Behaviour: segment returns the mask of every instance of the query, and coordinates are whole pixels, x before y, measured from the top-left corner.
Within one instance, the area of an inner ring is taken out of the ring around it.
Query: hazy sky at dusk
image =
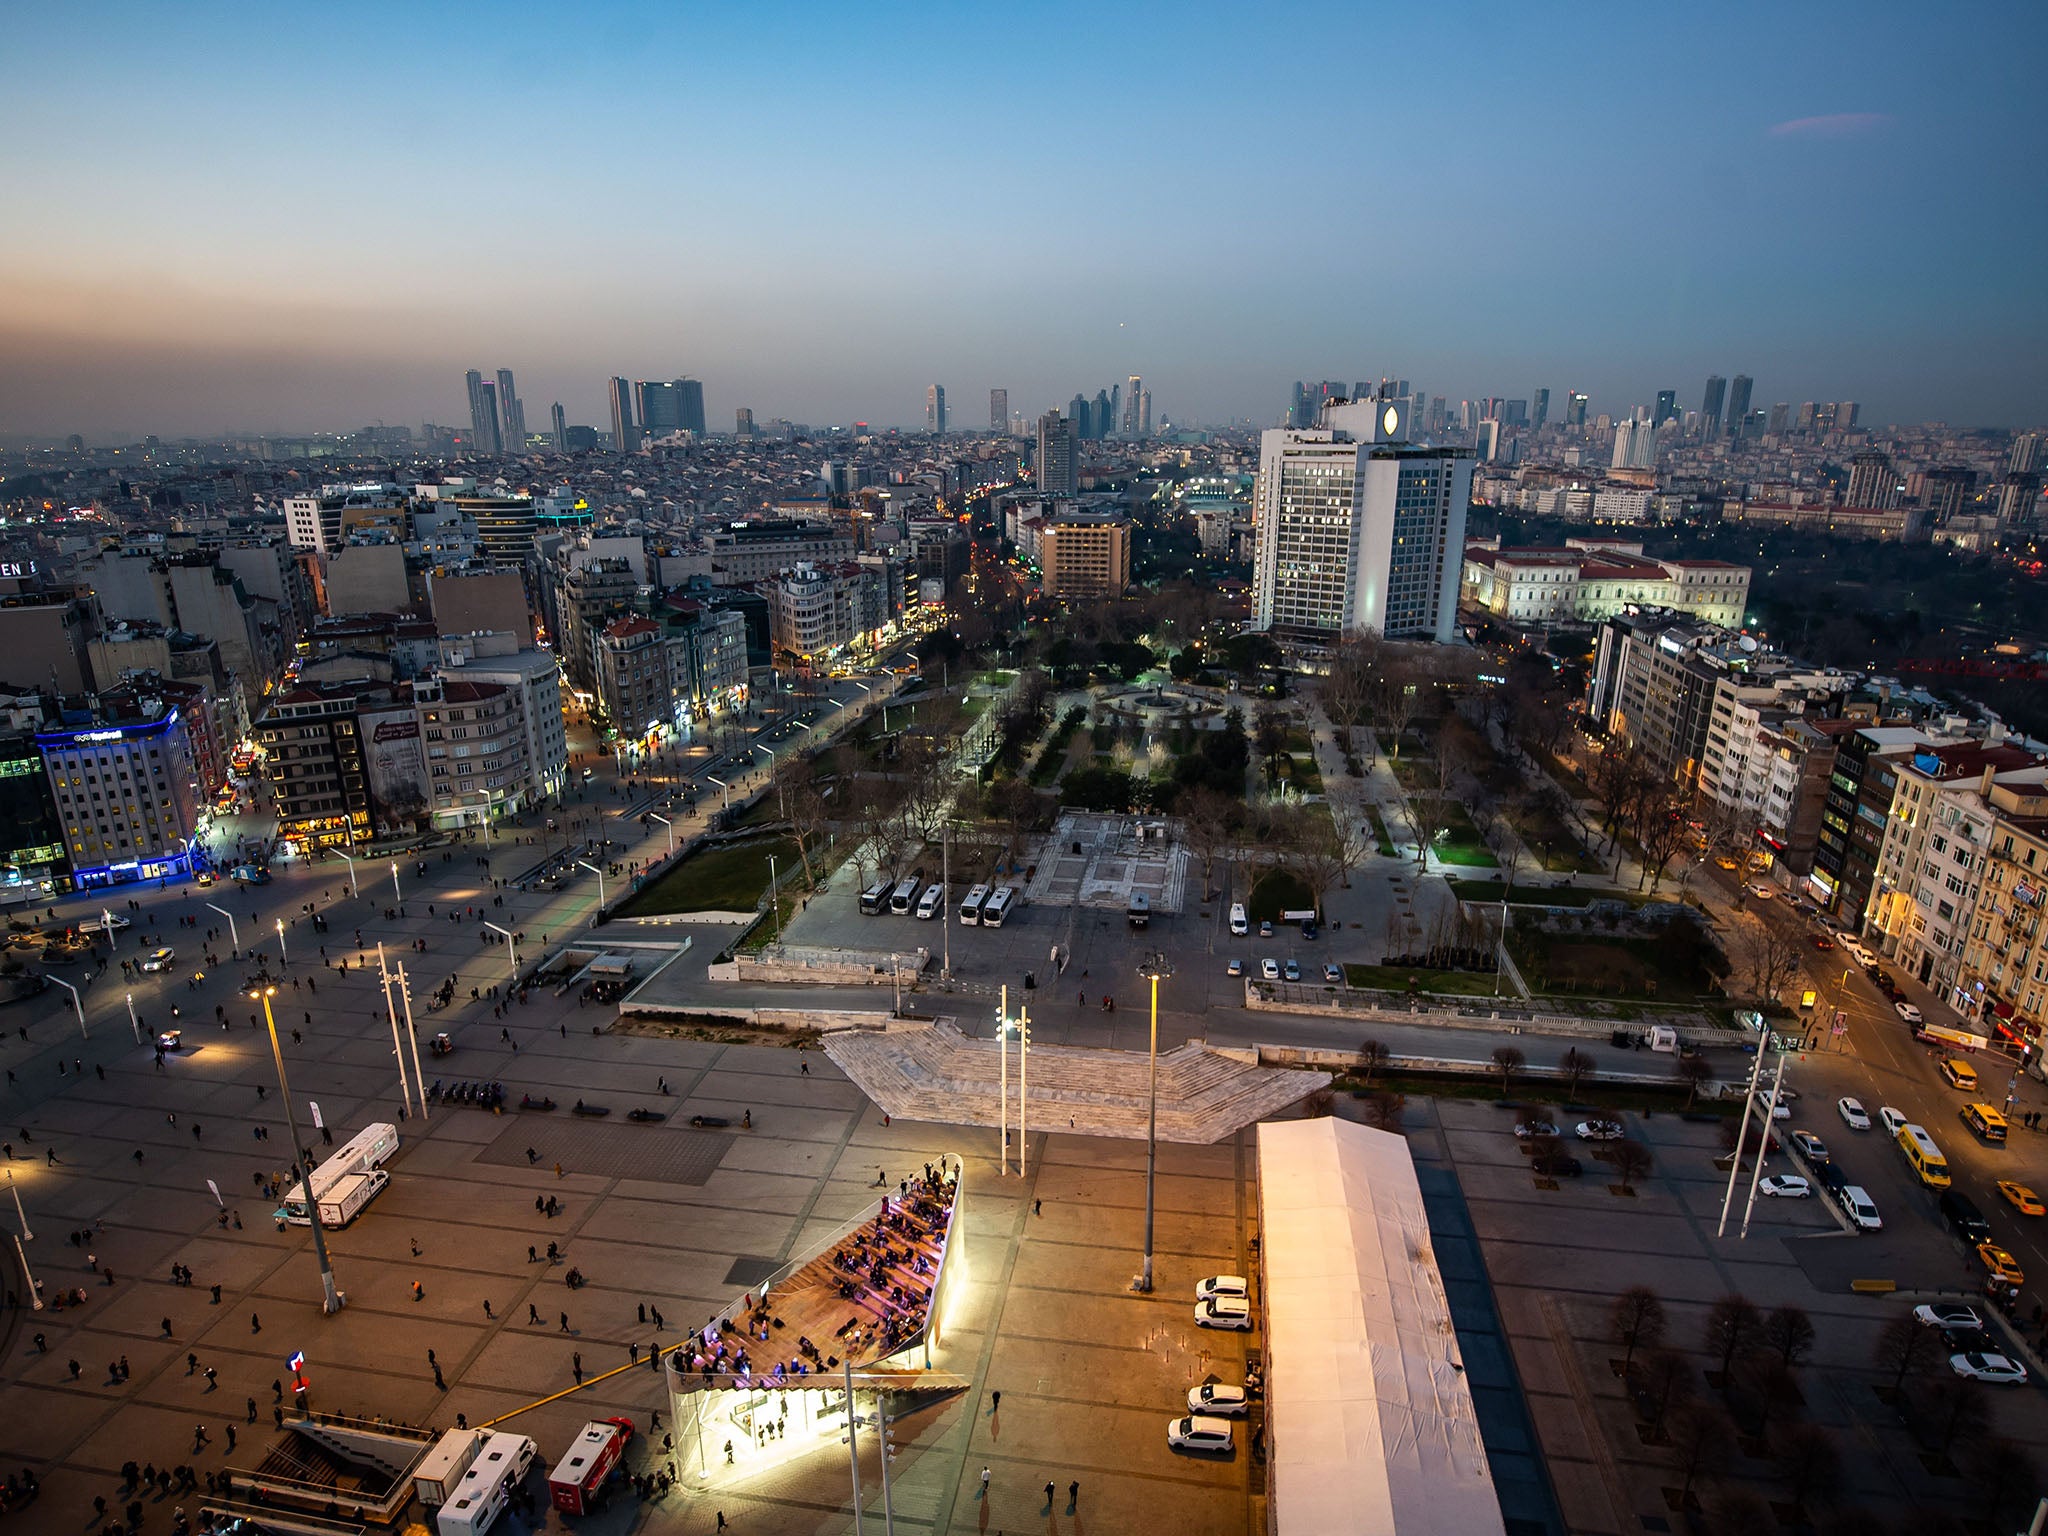
[[[605,377],[702,377],[713,427],[730,428],[734,406],[810,422],[920,423],[926,383],[944,382],[957,423],[984,424],[991,385],[1031,412],[1141,371],[1165,417],[1273,419],[1293,379],[1400,375],[1447,397],[1587,389],[1596,412],[1647,402],[1664,386],[1695,408],[1706,373],[1754,375],[1756,403],[1856,397],[1867,420],[2032,425],[2048,420],[2047,113],[2048,8],[2038,4],[1253,6],[529,5],[88,5],[15,8],[0,127],[0,434],[346,429],[369,421],[466,423],[463,369],[514,368],[532,427],[559,398],[573,420],[606,426]]]

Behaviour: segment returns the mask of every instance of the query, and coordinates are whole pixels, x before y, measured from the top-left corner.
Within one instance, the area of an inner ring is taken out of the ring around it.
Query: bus
[[[981,922],[983,908],[991,891],[986,884],[976,884],[970,890],[958,908],[958,919],[963,926],[978,926]]]
[[[1149,926],[1151,912],[1148,895],[1141,892],[1134,892],[1130,895],[1127,910],[1127,923],[1133,929],[1143,929]]]
[[[2007,1123],[2002,1113],[1991,1105],[1982,1103],[1972,1103],[1965,1106],[1960,1112],[1961,1119],[1981,1140],[1989,1144],[2003,1144],[2007,1138]]]
[[[383,1166],[400,1144],[395,1125],[380,1122],[370,1124],[347,1142],[322,1164],[322,1169],[331,1166],[353,1173],[361,1173]]]
[[[525,1477],[536,1456],[536,1445],[530,1438],[506,1433],[494,1433],[489,1436],[452,1492],[436,1513],[436,1523],[441,1536],[482,1536],[508,1505],[512,1494]]]
[[[890,911],[896,915],[909,915],[920,889],[921,871],[907,876],[894,886],[890,899]]]
[[[1939,1149],[1927,1132],[1920,1125],[1909,1123],[1899,1128],[1897,1143],[1923,1184],[1930,1188],[1946,1189],[1951,1183],[1948,1167]]]
[[[315,1169],[314,1188],[322,1226],[331,1230],[347,1226],[390,1182],[390,1174],[383,1169],[371,1169],[364,1173],[340,1172],[322,1180],[322,1169]],[[304,1183],[292,1184],[274,1215],[278,1220],[291,1225],[311,1225],[311,1216],[307,1206]]]
[[[890,880],[882,879],[867,887],[861,894],[859,900],[859,908],[862,915],[876,915],[882,911],[890,895],[892,887]]]
[[[1007,885],[998,888],[988,897],[981,910],[980,926],[1000,929],[1015,899],[1015,890]]]

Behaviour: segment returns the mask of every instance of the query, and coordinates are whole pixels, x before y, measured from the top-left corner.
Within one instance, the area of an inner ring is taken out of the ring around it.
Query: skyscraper
[[[1085,394],[1077,393],[1069,403],[1068,414],[1076,440],[1086,440],[1095,435],[1091,429],[1094,418],[1090,404]]]
[[[1532,429],[1539,431],[1547,424],[1550,394],[1549,388],[1540,388],[1534,391],[1532,418]]]
[[[990,429],[992,434],[1000,435],[1007,434],[1009,426],[1009,419],[1007,390],[1002,388],[992,388],[990,392]]]
[[[526,433],[522,402],[516,394],[513,372],[509,369],[502,368],[497,371],[497,386],[498,402],[502,420],[502,447],[505,452],[520,453],[525,447]]]
[[[1120,429],[1121,435],[1134,439],[1140,435],[1140,419],[1142,388],[1142,378],[1134,373],[1128,377],[1124,393]]]
[[[485,380],[479,370],[471,369],[465,375],[471,415],[470,447],[472,452],[496,456],[502,452],[495,387]]]
[[[1656,402],[1651,423],[1653,430],[1662,426],[1666,421],[1675,419],[1678,415],[1675,390],[1659,390],[1656,396]]]
[[[1138,421],[1138,436],[1149,439],[1152,434],[1152,392],[1146,388],[1141,395],[1142,403]]]
[[[634,384],[632,397],[641,430],[646,434],[658,436],[686,430],[701,438],[706,434],[702,384],[688,376],[670,381],[640,381]]]
[[[609,381],[613,448],[619,452],[637,451],[639,439],[635,426],[633,387],[624,377],[614,377]]]
[[[1076,433],[1080,438],[1094,440],[1107,439],[1115,430],[1116,395],[1115,391],[1099,389],[1088,418],[1089,430]]]
[[[1740,437],[1746,434],[1752,387],[1752,381],[1749,376],[1737,374],[1732,380],[1729,390],[1725,422],[1727,434],[1732,437]]]
[[[1583,430],[1586,425],[1589,397],[1582,392],[1572,391],[1567,394],[1567,404],[1565,424],[1568,428]]]
[[[557,402],[551,406],[551,425],[553,445],[558,452],[567,448],[567,427],[564,409],[561,403]]]
[[[1319,429],[1275,429],[1264,432],[1253,506],[1257,543],[1254,625],[1256,629],[1316,638],[1373,631],[1389,637],[1449,641],[1454,631],[1466,518],[1471,493],[1472,459],[1457,450],[1418,447],[1409,442],[1409,402],[1367,401],[1325,408]]]
[[[688,375],[671,382],[678,395],[680,426],[700,438],[704,437],[708,430],[702,382]]]
[[[2018,474],[2030,473],[2041,468],[2043,461],[2043,438],[2040,432],[2024,432],[2015,436],[2010,449],[2007,468],[2009,473]]]
[[[926,431],[935,434],[943,434],[946,430],[946,408],[944,386],[933,384],[928,389],[926,411]]]
[[[1711,374],[1706,381],[1700,417],[1701,433],[1703,437],[1710,438],[1718,435],[1721,425],[1727,381],[1721,376]]]
[[[1771,407],[1767,429],[1768,433],[1773,436],[1782,436],[1788,431],[1791,408],[1789,402],[1778,402]]]
[[[756,430],[753,409],[739,406],[736,410],[735,421],[735,437],[749,440],[755,436]]]
[[[1649,421],[1641,418],[1639,407],[1638,414],[1624,420],[1617,425],[1610,467],[1617,469],[1653,469],[1656,461],[1656,427]]]
[[[1073,495],[1078,487],[1078,460],[1074,422],[1055,410],[1046,413],[1039,418],[1036,469],[1037,487],[1044,495]]]
[[[1888,456],[1884,452],[1871,450],[1859,453],[1852,457],[1844,504],[1850,507],[1886,510],[1896,507],[1901,489],[1899,479]]]

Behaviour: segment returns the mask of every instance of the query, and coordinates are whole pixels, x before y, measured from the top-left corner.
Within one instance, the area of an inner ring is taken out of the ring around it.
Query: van
[[[1978,1078],[1974,1067],[1958,1058],[1948,1056],[1940,1063],[1940,1071],[1950,1085],[1969,1092],[1977,1088]]]
[[[1986,1144],[2003,1144],[2007,1138],[2007,1123],[2002,1113],[1991,1105],[1982,1103],[1970,1103],[1960,1111],[1961,1120]]]
[[[945,891],[942,883],[934,882],[926,888],[917,905],[915,916],[921,920],[931,920],[940,916],[942,911]]]
[[[1938,1205],[1941,1216],[1951,1229],[1970,1247],[1991,1240],[1991,1229],[1980,1208],[1964,1192],[1951,1188],[1942,1193]]]
[[[1229,926],[1231,934],[1235,936],[1247,936],[1249,932],[1248,917],[1245,906],[1241,903],[1236,903],[1231,906],[1229,913]]]

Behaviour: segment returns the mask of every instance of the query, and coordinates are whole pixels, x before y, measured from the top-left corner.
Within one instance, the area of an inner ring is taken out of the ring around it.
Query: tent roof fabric
[[[1272,1529],[1280,1536],[1317,1536],[1330,1531],[1366,1536],[1481,1536],[1505,1532],[1408,1146],[1403,1137],[1332,1118],[1260,1123],[1258,1146],[1268,1363],[1267,1393],[1272,1452]]]

